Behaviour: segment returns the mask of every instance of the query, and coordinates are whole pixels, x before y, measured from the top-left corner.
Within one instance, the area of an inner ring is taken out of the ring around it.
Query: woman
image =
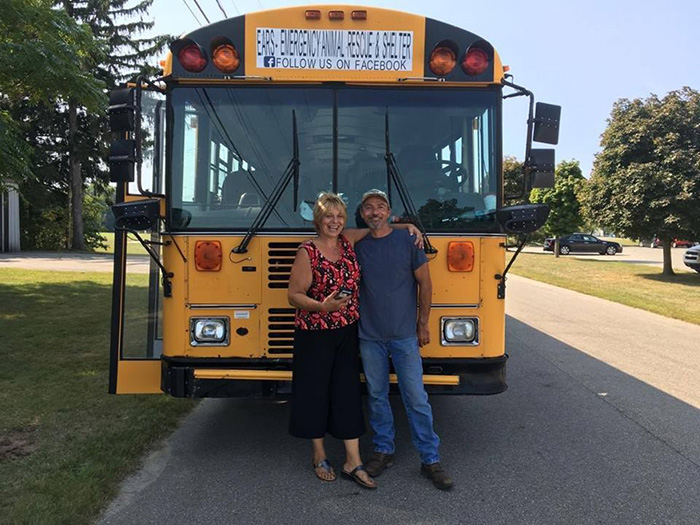
[[[313,215],[318,238],[301,244],[291,271],[288,293],[289,303],[296,308],[291,419],[289,432],[294,436],[313,440],[313,467],[318,478],[324,481],[335,481],[335,471],[327,460],[323,438],[327,432],[344,441],[346,456],[341,473],[367,489],[375,489],[377,485],[364,470],[359,449],[359,437],[366,431],[362,412],[357,330],[360,269],[352,246],[366,235],[368,230],[344,229],[347,219],[346,205],[338,195],[323,192],[314,206]],[[413,233],[417,234],[418,242],[423,241],[414,225],[403,224]]]

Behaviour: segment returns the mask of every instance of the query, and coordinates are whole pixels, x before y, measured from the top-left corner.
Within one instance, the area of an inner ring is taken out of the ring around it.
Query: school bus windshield
[[[171,208],[186,210],[192,216],[189,224],[172,224],[176,230],[209,231],[232,231],[248,229],[293,156],[292,111],[297,116],[300,174],[297,212],[294,208],[292,183],[287,188],[264,227],[264,231],[312,229],[308,214],[301,214],[305,202],[312,205],[321,190],[340,192],[348,205],[351,226],[354,222],[353,215],[362,194],[372,187],[387,191],[386,144],[386,117],[388,113],[390,146],[417,211],[429,231],[499,232],[494,213],[501,198],[497,142],[500,101],[499,90],[442,88],[290,87],[253,87],[176,88],[171,93],[173,132],[170,144],[171,165],[169,186]],[[393,187],[393,215],[403,216],[405,210]]]

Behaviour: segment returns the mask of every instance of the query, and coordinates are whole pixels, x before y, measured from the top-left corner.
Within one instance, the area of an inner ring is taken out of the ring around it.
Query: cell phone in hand
[[[339,300],[344,299],[352,295],[352,290],[345,288],[341,288],[335,296],[335,299]]]

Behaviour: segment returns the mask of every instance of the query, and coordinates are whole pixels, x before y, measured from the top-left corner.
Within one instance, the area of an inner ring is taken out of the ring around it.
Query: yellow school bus
[[[160,79],[140,79],[111,95],[110,122],[116,138],[110,153],[110,176],[117,185],[110,381],[110,393],[165,393],[178,397],[251,397],[284,396],[290,392],[293,351],[294,312],[286,298],[290,270],[299,243],[314,235],[311,210],[320,191],[340,193],[349,209],[348,226],[362,225],[357,209],[362,193],[375,187],[390,195],[393,221],[412,221],[428,234],[426,246],[433,283],[430,344],[422,348],[425,389],[435,394],[495,394],[506,389],[505,292],[507,233],[521,236],[541,226],[548,210],[540,205],[505,206],[502,169],[502,101],[513,96],[530,97],[529,115],[522,116],[528,131],[522,191],[553,184],[553,149],[532,149],[532,141],[557,143],[559,107],[539,104],[535,115],[533,93],[511,82],[495,46],[475,33],[417,15],[371,7],[325,5],[270,10],[227,19],[192,31],[171,44]],[[143,256],[134,256],[134,240],[142,241],[152,260],[144,272]],[[154,132],[153,150],[146,154],[144,134]],[[146,119],[146,100],[156,117]]]

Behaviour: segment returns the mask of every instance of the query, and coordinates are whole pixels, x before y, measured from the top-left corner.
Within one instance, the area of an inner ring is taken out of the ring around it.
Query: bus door
[[[162,320],[162,304],[163,294],[161,269],[135,236],[140,235],[144,240],[151,241],[150,248],[160,261],[161,251],[160,221],[156,221],[151,228],[134,234],[118,227],[114,229],[114,272],[113,277],[110,358],[109,393],[115,394],[138,393],[160,393],[160,359],[163,349]],[[141,103],[142,115],[141,121],[142,167],[140,181],[137,168],[132,181],[124,180],[117,183],[115,204],[149,200],[156,201],[160,217],[164,216],[163,177],[164,170],[165,104],[163,95],[152,91],[142,91]]]

